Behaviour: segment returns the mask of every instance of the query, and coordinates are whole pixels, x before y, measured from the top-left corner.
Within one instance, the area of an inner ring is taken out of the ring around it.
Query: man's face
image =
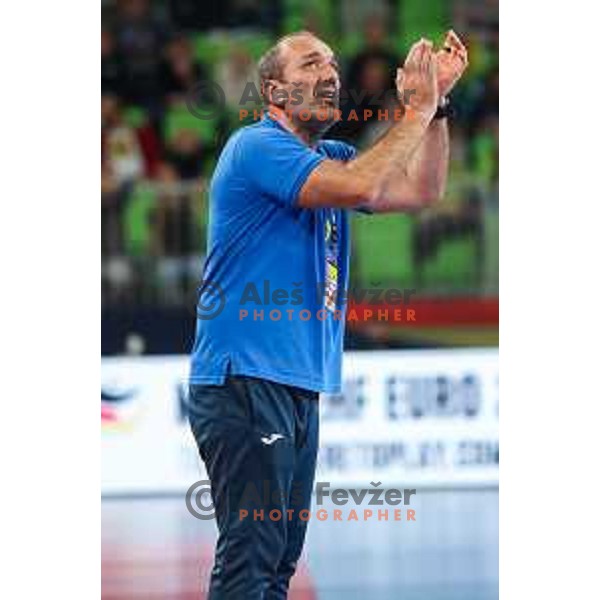
[[[284,90],[288,93],[284,108],[292,112],[297,122],[305,123],[308,128],[322,130],[331,125],[335,119],[335,112],[339,106],[340,81],[339,66],[331,49],[318,38],[308,35],[303,35],[284,42],[280,52],[283,66],[282,82],[276,82],[276,90]]]

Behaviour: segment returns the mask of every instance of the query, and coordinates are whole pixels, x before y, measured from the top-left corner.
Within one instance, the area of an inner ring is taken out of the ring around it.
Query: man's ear
[[[286,102],[286,97],[285,90],[282,90],[282,93],[273,95],[275,94],[273,93],[280,89],[276,80],[269,79],[262,82],[261,87],[261,94],[268,104],[272,104],[280,108],[285,108]]]
[[[271,99],[271,91],[273,88],[274,83],[273,80],[262,80],[260,86],[260,93],[264,100],[266,104],[269,104]]]

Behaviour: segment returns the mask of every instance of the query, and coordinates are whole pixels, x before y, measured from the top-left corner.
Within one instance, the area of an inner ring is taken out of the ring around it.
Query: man
[[[331,48],[310,33],[303,32],[284,37],[260,62],[259,73],[269,113],[261,121],[236,131],[222,152],[211,183],[208,252],[198,306],[198,317],[190,380],[190,423],[211,482],[219,533],[209,595],[210,600],[283,600],[303,547],[314,477],[318,440],[318,393],[340,391],[344,312],[340,293],[347,289],[349,256],[348,209],[373,213],[416,210],[443,196],[448,160],[448,132],[443,105],[445,97],[468,65],[466,50],[453,31],[448,33],[444,49],[435,53],[430,41],[422,40],[413,46],[395,81],[407,113],[365,153],[357,156],[354,148],[341,142],[316,141],[334,120],[340,84],[337,62]]]

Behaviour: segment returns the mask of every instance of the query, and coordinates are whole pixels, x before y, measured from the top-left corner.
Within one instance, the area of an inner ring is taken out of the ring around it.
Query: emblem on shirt
[[[332,215],[332,219],[326,218],[325,223],[325,294],[324,302],[325,308],[331,312],[335,312],[338,286],[339,273],[338,260],[338,239],[337,226],[335,222],[335,215]]]

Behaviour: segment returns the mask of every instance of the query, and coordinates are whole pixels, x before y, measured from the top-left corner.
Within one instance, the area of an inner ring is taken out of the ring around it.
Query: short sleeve
[[[321,142],[321,146],[328,157],[335,160],[339,160],[344,162],[355,159],[358,152],[354,146],[342,141],[334,140],[326,140]]]
[[[289,133],[273,127],[250,127],[238,137],[236,149],[236,159],[237,165],[246,181],[250,182],[250,186],[262,194],[266,194],[285,206],[295,206],[302,187],[310,174],[326,157],[313,150]]]

